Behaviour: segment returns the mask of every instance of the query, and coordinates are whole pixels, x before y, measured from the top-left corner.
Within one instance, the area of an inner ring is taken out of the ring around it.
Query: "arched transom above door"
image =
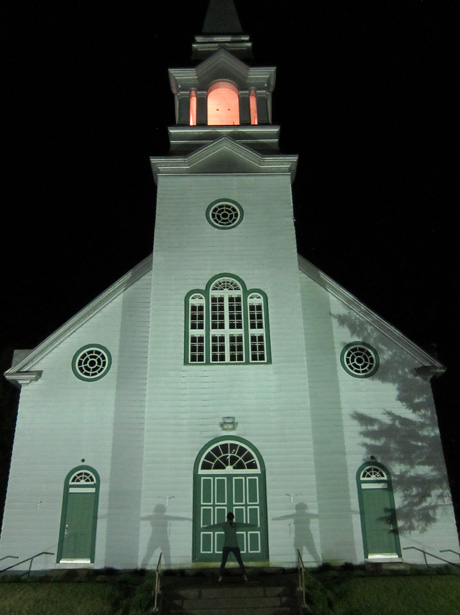
[[[258,461],[250,449],[239,442],[235,441],[226,441],[217,444],[204,453],[200,465],[200,473],[211,471],[223,471],[227,472],[238,471],[251,471],[260,472]]]

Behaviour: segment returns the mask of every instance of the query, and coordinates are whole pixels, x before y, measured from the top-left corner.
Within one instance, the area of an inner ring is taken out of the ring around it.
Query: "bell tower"
[[[169,129],[171,152],[193,150],[220,137],[227,136],[238,142],[247,144],[260,152],[275,151],[278,146],[279,127],[272,125],[272,110],[271,99],[275,84],[276,69],[272,67],[252,67],[245,63],[252,55],[252,45],[248,36],[242,33],[240,23],[232,0],[211,0],[203,28],[203,33],[195,37],[192,58],[199,62],[195,68],[179,69],[170,69],[169,74],[171,87],[175,101],[176,126]]]
[[[193,496],[193,532],[172,537],[171,549],[182,562],[191,552],[193,561],[219,561],[218,545],[201,527],[217,521],[225,510],[237,510],[245,518],[256,518],[261,527],[247,539],[253,561],[267,561],[272,550],[277,559],[292,557],[270,543],[270,517],[282,514],[285,506],[284,476],[292,474],[291,452],[296,450],[296,463],[308,476],[310,506],[315,506],[316,495],[306,374],[307,370],[291,189],[298,157],[281,153],[278,145],[279,127],[272,124],[272,94],[275,84],[275,67],[255,67],[246,63],[251,56],[251,41],[243,32],[232,0],[211,0],[201,36],[196,36],[192,54],[198,64],[192,68],[174,68],[169,71],[171,89],[174,95],[176,124],[169,128],[170,150],[167,156],[150,158],[158,193],[153,258],[144,480],[144,510],[154,509],[155,484],[158,479],[180,491],[186,517],[188,504]],[[230,481],[237,466],[229,461],[227,468],[197,460],[198,451],[214,451],[218,438],[225,451],[238,446],[250,451],[260,472],[252,483],[246,481],[244,469]],[[241,498],[261,497],[256,505],[238,508],[232,485],[241,485]],[[276,465],[276,473],[262,471],[268,462]],[[193,495],[189,480],[194,467]],[[219,492],[225,505],[213,500]],[[281,427],[290,437],[279,438]],[[210,498],[209,506],[204,506],[202,499]],[[154,452],[163,450],[161,460]]]

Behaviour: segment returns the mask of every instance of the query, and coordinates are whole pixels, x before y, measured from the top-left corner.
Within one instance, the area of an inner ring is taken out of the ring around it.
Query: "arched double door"
[[[206,529],[208,525],[224,522],[228,512],[234,512],[235,521],[254,524],[255,528],[245,528],[238,532],[238,539],[241,551],[246,561],[268,561],[268,539],[265,472],[263,461],[257,450],[248,442],[238,437],[216,439],[206,445],[197,456],[194,471],[194,528],[193,561],[220,562],[223,544],[223,532],[218,529]]]

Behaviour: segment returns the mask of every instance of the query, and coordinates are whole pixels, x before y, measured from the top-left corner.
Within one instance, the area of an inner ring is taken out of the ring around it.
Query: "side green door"
[[[195,465],[194,488],[194,561],[220,562],[223,544],[223,532],[218,529],[206,529],[208,525],[224,522],[228,512],[233,512],[236,522],[251,523],[255,528],[243,528],[238,534],[239,546],[246,561],[268,561],[268,541],[265,478],[262,462],[249,447],[247,443],[239,438],[217,440],[200,452]]]
[[[89,563],[94,562],[98,499],[98,488],[99,482],[97,473],[93,469],[85,468],[76,469],[69,473],[65,480],[57,562],[64,562]]]
[[[365,557],[370,559],[375,558],[401,558],[401,553],[391,478],[388,472],[383,466],[374,464],[362,466],[358,472],[358,483],[361,519]]]

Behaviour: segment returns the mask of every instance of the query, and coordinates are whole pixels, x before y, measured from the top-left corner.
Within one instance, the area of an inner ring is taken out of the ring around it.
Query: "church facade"
[[[157,190],[154,252],[32,351],[18,351],[6,378],[22,387],[0,549],[0,556],[13,555],[23,559],[44,551],[39,568],[106,566],[124,569],[155,566],[161,551],[166,567],[212,566],[221,560],[222,534],[205,526],[223,521],[230,510],[239,521],[255,524],[240,533],[241,552],[248,565],[293,566],[299,550],[305,564],[424,561],[419,549],[435,554],[459,544],[429,378],[443,371],[443,366],[297,253],[291,192],[298,158],[278,151],[279,127],[272,124],[271,99],[275,83],[275,68],[250,66],[251,42],[241,29],[232,1],[211,0],[202,33],[194,39],[195,68],[169,70],[177,123],[170,130],[170,155],[151,159]]]

